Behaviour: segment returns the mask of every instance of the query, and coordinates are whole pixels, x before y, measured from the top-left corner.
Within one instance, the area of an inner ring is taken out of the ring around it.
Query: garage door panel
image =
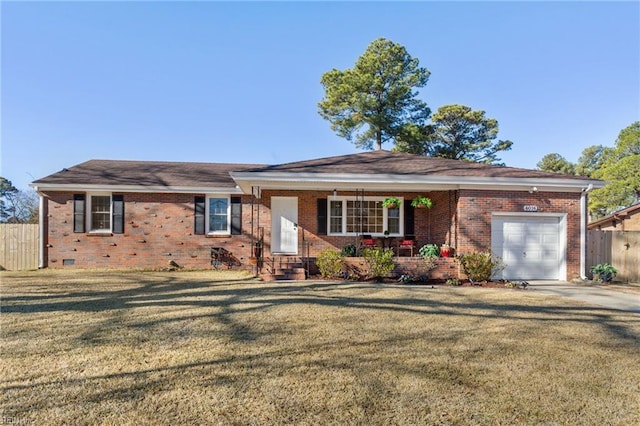
[[[501,256],[506,265],[501,278],[512,279],[558,279],[562,260],[560,251],[561,235],[560,221],[559,217],[513,217],[505,216],[503,217],[494,217],[492,224],[492,249],[496,254]]]

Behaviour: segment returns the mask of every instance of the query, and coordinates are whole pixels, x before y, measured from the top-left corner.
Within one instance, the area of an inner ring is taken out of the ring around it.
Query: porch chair
[[[413,236],[405,236],[405,238],[398,241],[397,252],[398,256],[401,256],[402,251],[409,251],[410,253],[410,257],[413,257],[414,250],[415,244],[415,237]]]
[[[375,248],[377,245],[375,240],[371,235],[367,234],[364,234],[361,236],[360,249],[367,248]]]

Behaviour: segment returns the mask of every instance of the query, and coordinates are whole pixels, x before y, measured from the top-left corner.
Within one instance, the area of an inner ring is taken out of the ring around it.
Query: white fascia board
[[[155,186],[133,185],[91,185],[87,184],[83,185],[65,184],[32,184],[29,185],[37,192],[56,191],[66,191],[70,192],[74,191],[91,192],[99,191],[112,192],[135,193],[169,193],[224,194],[243,194],[242,190],[238,187],[193,187],[171,186]]]
[[[604,187],[604,182],[576,179],[559,179],[483,177],[431,176],[420,175],[364,174],[330,174],[308,173],[256,172],[232,172],[232,177],[245,192],[250,191],[251,186],[267,189],[329,190],[338,189],[346,190],[355,188],[379,191],[387,190],[406,191],[463,189],[528,191],[535,186],[538,191],[567,192],[580,192],[592,184],[594,189]]]

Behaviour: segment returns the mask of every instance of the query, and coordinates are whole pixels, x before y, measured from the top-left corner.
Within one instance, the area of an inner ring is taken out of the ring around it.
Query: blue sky
[[[183,161],[278,163],[359,152],[351,143],[335,135],[316,110],[324,93],[319,79],[327,70],[351,68],[372,40],[383,36],[405,46],[410,54],[431,71],[431,79],[418,95],[435,111],[439,106],[457,103],[480,109],[500,122],[499,138],[513,140],[513,149],[498,156],[509,166],[531,168],[546,154],[556,152],[575,162],[584,148],[598,144],[612,146],[620,130],[640,118],[640,2],[235,2],[1,2],[1,6],[1,174],[23,190],[33,180],[93,158]]]

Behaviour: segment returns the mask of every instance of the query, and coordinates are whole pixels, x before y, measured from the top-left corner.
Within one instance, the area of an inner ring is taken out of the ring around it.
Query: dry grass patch
[[[327,424],[640,424],[640,316],[521,291],[328,282],[268,283],[210,272],[148,273],[39,271],[27,274],[2,273],[2,311],[1,404],[3,417],[41,424]]]

